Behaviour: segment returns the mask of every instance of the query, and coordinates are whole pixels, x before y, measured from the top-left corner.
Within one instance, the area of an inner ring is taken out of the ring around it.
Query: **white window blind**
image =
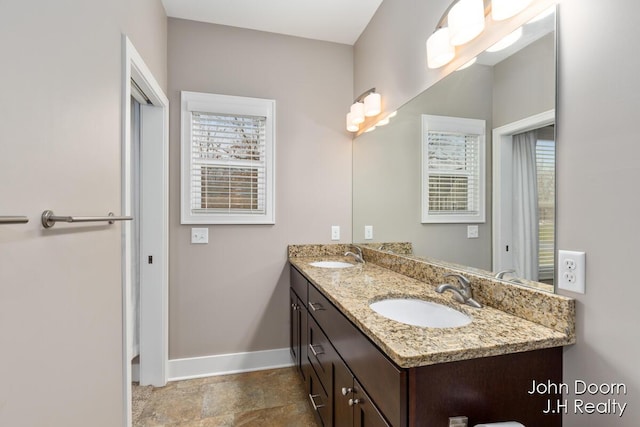
[[[182,223],[236,224],[241,223],[273,223],[273,112],[270,107],[274,101],[239,97],[183,92],[183,200]]]
[[[423,170],[422,223],[439,222],[443,223],[466,222],[484,222],[484,151],[485,125],[483,120],[449,117],[423,115]]]
[[[551,280],[554,276],[555,230],[555,142],[550,140],[545,140],[539,139],[536,144],[536,161],[538,193],[539,237],[539,280]]]

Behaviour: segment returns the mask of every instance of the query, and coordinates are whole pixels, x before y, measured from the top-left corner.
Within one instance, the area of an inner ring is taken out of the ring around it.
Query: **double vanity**
[[[529,394],[532,382],[562,382],[562,347],[575,342],[575,308],[573,299],[492,279],[473,270],[362,246],[365,264],[343,254],[353,249],[348,245],[298,245],[288,247],[291,270],[291,351],[320,424],[324,426],[448,426],[450,417],[467,416],[470,424],[516,420],[527,426],[562,426],[561,414],[544,413],[550,400],[560,399],[558,395]],[[445,275],[454,273],[469,279],[473,298],[483,307],[477,308],[454,299],[454,292],[436,292],[436,286],[446,283],[456,284],[456,278]]]

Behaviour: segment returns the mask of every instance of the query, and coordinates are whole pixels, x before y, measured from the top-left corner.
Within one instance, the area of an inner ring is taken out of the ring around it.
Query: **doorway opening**
[[[124,425],[131,426],[131,386],[133,374],[142,385],[164,386],[167,380],[168,344],[168,99],[128,38],[123,35],[122,118],[122,213],[134,216],[134,221],[123,226],[122,253],[123,324],[123,381],[125,406]]]
[[[551,110],[493,130],[493,184],[494,188],[493,219],[493,271],[515,270],[515,277],[541,282],[553,286],[555,269],[555,124],[555,111]]]

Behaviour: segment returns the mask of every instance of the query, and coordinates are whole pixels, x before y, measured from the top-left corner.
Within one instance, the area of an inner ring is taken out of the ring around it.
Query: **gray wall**
[[[640,80],[636,77],[640,59],[629,52],[636,52],[640,33],[635,21],[640,13],[640,3],[635,0],[620,0],[613,4],[594,0],[559,0],[559,60],[557,128],[558,154],[558,248],[587,251],[587,294],[564,293],[577,299],[577,344],[564,350],[564,380],[571,385],[577,379],[598,383],[624,382],[628,388],[627,396],[589,396],[584,399],[595,403],[613,397],[630,404],[624,416],[575,414],[572,407],[565,419],[565,427],[637,426],[639,418],[640,378],[637,362],[640,358],[640,338],[637,327],[637,302],[640,298],[640,289],[635,280],[638,249],[636,228],[640,201],[637,190],[640,174],[637,160],[640,156],[636,125],[640,103]],[[421,93],[423,82],[406,70],[421,70],[424,66],[424,47],[397,45],[384,70],[376,75],[381,53],[369,52],[370,41],[383,39],[397,31],[411,33],[423,43],[426,39],[424,27],[438,19],[425,14],[417,25],[411,0],[398,0],[383,3],[377,14],[386,13],[402,26],[369,27],[355,46],[356,69],[368,69],[368,81],[360,81],[356,73],[356,88],[372,84],[389,85],[400,80],[405,87],[413,86],[413,92],[405,88],[402,92]],[[376,22],[391,19],[375,16]],[[439,16],[443,9],[431,11]],[[571,403],[576,395],[569,395]],[[409,93],[401,104],[411,97]]]
[[[555,108],[555,34],[549,34],[528,46],[516,54],[495,65],[494,70],[493,115],[493,127],[496,128],[551,109]]]
[[[289,279],[286,258],[287,244],[330,242],[330,225],[341,225],[342,243],[351,240],[351,137],[344,129],[344,117],[352,99],[353,48],[349,46],[184,20],[169,19],[169,96],[171,104],[170,229],[170,359],[288,347],[288,293]],[[179,205],[180,195],[180,124],[179,97],[182,90],[275,99],[277,104],[276,143],[276,224],[271,226],[251,225],[209,225],[209,245],[190,245],[190,226],[180,225]]]
[[[39,213],[48,208],[60,214],[95,215],[121,211],[121,33],[128,34],[161,85],[166,88],[166,16],[159,0],[96,0],[36,1],[4,0],[0,2],[0,89],[0,215],[29,215],[28,225],[0,225],[0,426],[121,426],[124,412],[122,369],[121,227],[58,227],[45,232],[39,222]]]

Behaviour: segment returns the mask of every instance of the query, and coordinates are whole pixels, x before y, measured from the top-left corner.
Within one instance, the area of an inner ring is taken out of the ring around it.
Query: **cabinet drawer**
[[[307,300],[307,286],[308,282],[304,276],[296,269],[291,265],[290,272],[290,287],[294,289],[299,298],[306,304]]]
[[[308,290],[308,311],[326,335],[331,338],[331,342],[354,375],[362,385],[372,400],[384,415],[392,426],[400,426],[405,425],[407,417],[407,408],[401,403],[406,401],[407,388],[406,373],[397,367],[356,327],[326,298],[311,284]]]
[[[313,319],[309,317],[308,322],[308,342],[307,353],[309,361],[316,373],[326,391],[329,392],[333,386],[332,382],[333,376],[333,367],[332,363],[337,357],[331,343]]]
[[[332,426],[332,418],[333,412],[332,403],[327,392],[323,388],[318,377],[313,369],[309,369],[309,381],[308,386],[310,402],[316,414],[316,417],[322,426],[327,427]]]

